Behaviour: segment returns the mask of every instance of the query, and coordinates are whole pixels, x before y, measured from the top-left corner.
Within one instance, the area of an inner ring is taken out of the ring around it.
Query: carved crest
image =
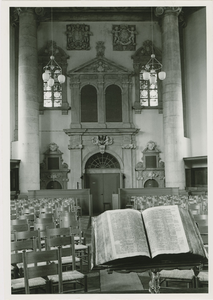
[[[134,25],[114,25],[112,26],[113,42],[113,50],[118,51],[122,51],[126,50],[128,51],[132,51],[136,49],[136,33],[137,35],[136,26]]]
[[[141,152],[144,152],[142,153],[151,151],[156,152],[160,152],[160,151],[157,147],[157,146],[155,142],[150,140],[147,144],[146,148]]]
[[[67,25],[66,36],[67,34],[67,50],[90,50],[90,37],[92,34],[92,32],[90,32],[90,26],[85,24],[71,24]]]
[[[96,56],[99,57],[104,57],[105,50],[105,46],[103,41],[98,41],[96,44],[96,49],[97,53]]]
[[[100,152],[102,155],[105,151],[105,148],[107,145],[111,145],[113,143],[113,139],[111,137],[103,135],[99,135],[101,136],[96,136],[92,138],[92,142],[94,145],[98,145],[99,147]]]
[[[50,143],[49,146],[49,151],[51,152],[59,150],[58,149],[58,145],[55,143]]]

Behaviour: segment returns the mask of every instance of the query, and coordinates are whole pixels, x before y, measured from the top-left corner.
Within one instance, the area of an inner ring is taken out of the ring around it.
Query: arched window
[[[149,80],[144,80],[143,77],[143,72],[144,70],[142,69],[139,75],[140,77],[140,100],[140,105],[144,107],[157,107],[158,105],[158,80],[157,73],[155,73],[153,74],[153,78],[154,78],[152,83],[151,84]]]
[[[81,122],[96,122],[98,121],[97,104],[97,91],[95,87],[91,85],[87,85],[83,87],[81,91]]]
[[[44,107],[48,108],[49,107],[61,107],[62,105],[62,85],[59,83],[57,74],[56,72],[52,74],[52,79],[53,77],[55,82],[54,85],[52,87],[47,84],[49,83],[45,82],[43,84],[43,93]]]
[[[109,153],[105,153],[101,154],[102,153],[97,153],[95,154],[89,158],[86,164],[85,168],[88,169],[110,169],[115,168],[120,169],[120,165],[116,158],[110,154]]]
[[[111,85],[106,88],[105,100],[106,116],[106,122],[122,122],[122,95],[120,87],[116,85]]]

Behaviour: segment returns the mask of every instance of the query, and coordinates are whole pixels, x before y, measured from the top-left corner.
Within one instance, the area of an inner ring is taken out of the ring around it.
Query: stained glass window
[[[158,105],[158,84],[157,73],[152,73],[153,79],[151,84],[149,80],[144,80],[143,77],[143,70],[141,70],[140,75],[140,105],[144,107],[157,107]]]
[[[58,82],[57,75],[59,74],[54,74],[54,84],[52,87],[48,86],[48,83],[46,82],[43,83],[43,93],[44,107],[50,108],[55,107],[55,108],[63,106],[62,105],[62,87],[60,83]]]

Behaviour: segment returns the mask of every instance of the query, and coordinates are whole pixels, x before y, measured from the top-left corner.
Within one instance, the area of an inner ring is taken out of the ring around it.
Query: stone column
[[[184,132],[183,127],[183,115],[182,96],[181,73],[180,51],[178,23],[178,16],[182,9],[178,7],[158,7],[156,10],[156,15],[162,17],[162,58],[163,68],[166,72],[166,78],[163,82],[163,117],[164,139],[165,163],[165,183],[166,187],[178,187],[181,189],[185,189],[185,175],[183,157],[184,156],[183,149]]]
[[[34,8],[19,8],[19,59],[18,94],[19,108],[18,117],[19,121],[18,128],[18,144],[19,158],[21,159],[20,168],[20,193],[27,196],[28,190],[39,190],[40,188],[39,140],[39,109],[37,97],[38,90],[37,89],[38,62],[37,57],[37,23]]]

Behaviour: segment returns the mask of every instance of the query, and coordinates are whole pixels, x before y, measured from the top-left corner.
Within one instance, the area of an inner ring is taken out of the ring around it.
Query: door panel
[[[86,188],[90,188],[90,191],[92,195],[93,203],[93,211],[95,214],[99,213],[103,211],[103,182],[102,175],[104,174],[89,174],[87,177]]]
[[[86,187],[86,188],[90,188],[91,193],[93,198],[93,211],[95,214],[99,214],[103,212],[104,210],[104,203],[109,203],[112,208],[112,194],[114,193],[118,193],[118,189],[120,186],[120,174],[114,173],[108,174],[110,173],[103,173],[99,174],[95,173],[97,174],[87,174]]]
[[[105,173],[107,174],[103,174],[104,190],[104,197],[103,199],[104,203],[110,203],[110,204],[112,208],[112,194],[118,193],[119,183],[120,174],[109,174]]]

